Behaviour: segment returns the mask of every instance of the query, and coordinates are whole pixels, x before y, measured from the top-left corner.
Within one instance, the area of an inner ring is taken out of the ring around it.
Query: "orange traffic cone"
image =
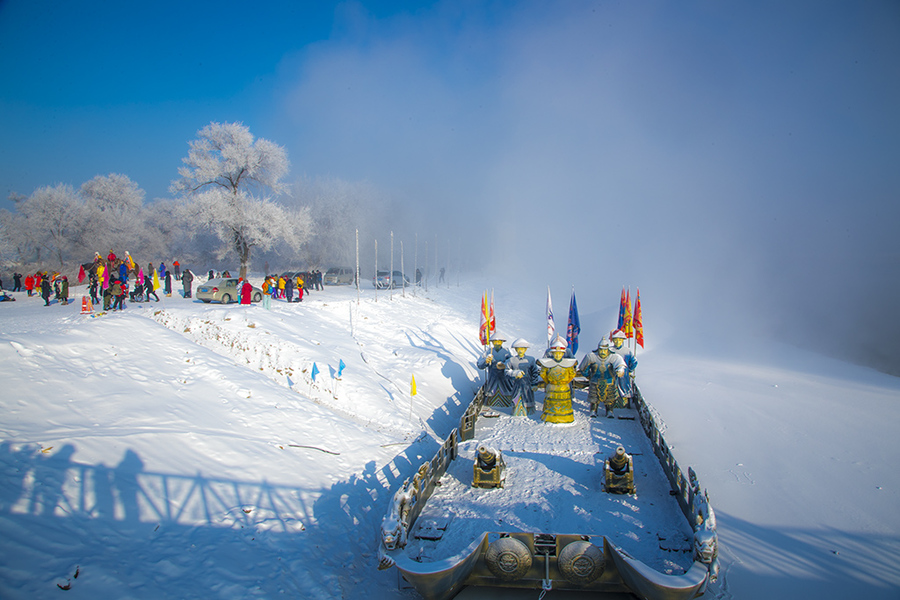
[[[89,300],[87,296],[83,296],[81,314],[88,314],[92,313],[93,309],[91,301]]]

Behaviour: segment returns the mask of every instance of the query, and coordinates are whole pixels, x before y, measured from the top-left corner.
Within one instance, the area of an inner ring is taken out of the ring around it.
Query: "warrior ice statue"
[[[624,381],[625,390],[631,395],[632,383],[635,376],[635,371],[637,364],[637,360],[631,349],[624,345],[627,336],[621,330],[617,330],[612,336],[613,349],[611,347],[612,352],[622,357],[625,362],[628,373],[628,377]]]
[[[529,344],[524,338],[519,338],[511,345],[516,352],[516,356],[512,356],[507,363],[506,375],[512,383],[512,397],[515,402],[516,410],[515,415],[529,415],[534,413],[535,409],[533,386],[537,385],[541,382],[539,370],[533,357],[525,355]]]
[[[492,347],[491,351],[477,360],[477,368],[482,369],[487,369],[487,380],[484,388],[485,404],[489,406],[512,406],[511,381],[505,376],[506,364],[511,355],[508,349],[501,347],[506,337],[496,331],[490,340]]]
[[[613,409],[620,397],[625,398],[630,397],[630,385],[626,392],[623,382],[625,378],[627,368],[622,357],[611,352],[611,346],[608,339],[603,338],[599,344],[597,350],[586,355],[579,366],[578,371],[590,379],[588,398],[590,402],[591,415],[596,417],[596,412],[601,402],[606,406],[606,417],[613,418]]]
[[[570,382],[576,377],[576,360],[572,358],[564,358],[568,342],[559,336],[551,343],[550,352],[551,356],[542,358],[538,362],[541,378],[545,383],[545,392],[542,416],[542,421],[554,423],[567,423],[574,422],[574,416],[572,406]]]

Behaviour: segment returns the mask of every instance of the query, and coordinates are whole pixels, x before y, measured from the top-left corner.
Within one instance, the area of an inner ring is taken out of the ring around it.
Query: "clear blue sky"
[[[900,78],[900,1],[724,1],[417,2],[162,2],[2,0],[0,12],[0,193],[31,194],[36,187],[65,182],[77,187],[97,174],[126,173],[153,198],[165,196],[197,131],[211,121],[242,121],[256,135],[285,146],[292,164],[290,176],[329,176],[351,181],[368,180],[411,202],[411,209],[437,221],[436,211],[452,206],[445,231],[465,221],[485,240],[486,261],[503,265],[529,235],[563,241],[568,256],[610,260],[623,283],[644,282],[681,292],[687,302],[712,289],[722,297],[715,305],[736,313],[739,300],[768,305],[779,325],[831,332],[823,323],[843,318],[842,336],[857,322],[880,320],[900,303]],[[553,272],[546,248],[528,248],[534,271]],[[564,289],[577,278],[565,269],[558,276]],[[888,324],[900,335],[896,316]]]
[[[244,121],[256,134],[284,144],[271,120],[278,108],[273,93],[279,67],[289,56],[342,33],[334,15],[343,9],[330,2],[261,2],[251,8],[246,2],[129,2],[89,0],[85,2],[3,0],[0,4],[0,127],[0,192],[30,194],[36,187],[63,182],[77,186],[98,174],[123,173],[131,177],[153,197],[163,196],[197,130],[211,121]],[[373,20],[416,8],[414,3],[384,2],[344,8]]]

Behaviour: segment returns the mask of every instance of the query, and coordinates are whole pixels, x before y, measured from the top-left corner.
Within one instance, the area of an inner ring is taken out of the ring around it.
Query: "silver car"
[[[355,269],[348,267],[333,267],[328,269],[324,276],[324,285],[352,285],[355,280]]]
[[[378,271],[377,274],[373,279],[373,286],[379,289],[395,288],[409,286],[410,282],[409,278],[404,276],[399,270],[394,270],[392,276],[390,271],[384,270],[386,271]]]
[[[202,283],[196,290],[196,297],[205,303],[214,301],[226,304],[240,301],[239,278],[217,278]],[[252,285],[251,302],[260,302],[262,299],[262,290]]]

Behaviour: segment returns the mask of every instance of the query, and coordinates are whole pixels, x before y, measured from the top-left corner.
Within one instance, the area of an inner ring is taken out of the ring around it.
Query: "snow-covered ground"
[[[273,308],[208,305],[175,297],[95,318],[80,315],[80,295],[72,305],[44,307],[41,299],[17,295],[18,301],[0,304],[0,470],[0,598],[415,598],[413,590],[398,588],[396,571],[376,571],[378,531],[391,494],[438,446],[458,421],[479,380],[476,368],[478,309],[484,281],[393,296],[364,287],[359,304],[356,289],[329,287],[298,304],[273,303]],[[723,598],[900,598],[900,447],[900,379],[790,347],[755,343],[686,347],[679,338],[655,339],[650,300],[643,300],[648,349],[638,351],[640,385],[666,425],[665,436],[681,466],[694,466],[717,512],[723,573],[708,595]],[[540,345],[544,338],[543,301],[495,284],[500,328]],[[615,307],[580,298],[583,331],[612,327]],[[491,597],[535,597],[534,593],[515,592]],[[598,340],[583,340],[579,357]],[[411,377],[415,376],[418,394],[410,399]],[[460,597],[477,597],[478,590],[464,590]],[[335,378],[340,361],[346,365],[339,380]],[[551,592],[546,598],[574,596]]]

